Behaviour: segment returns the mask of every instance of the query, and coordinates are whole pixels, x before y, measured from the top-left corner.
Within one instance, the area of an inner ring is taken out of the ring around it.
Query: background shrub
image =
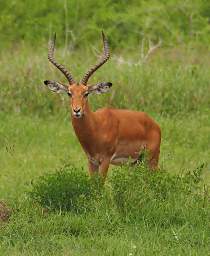
[[[137,0],[127,1],[93,0],[84,2],[83,0],[62,0],[58,1],[54,0],[40,0],[34,1],[24,0],[20,1],[15,0],[11,1],[1,1],[0,30],[2,37],[0,44],[5,47],[7,45],[13,46],[22,43],[32,45],[39,45],[46,42],[52,32],[56,31],[59,35],[60,41],[66,48],[73,49],[93,44],[98,40],[98,34],[103,28],[110,37],[112,48],[118,47],[122,47],[130,49],[138,45],[140,40],[149,38],[156,41],[161,37],[166,44],[183,43],[193,41],[209,45],[210,38],[209,33],[210,3],[206,0],[188,1],[175,0],[159,1],[153,0],[143,1]]]

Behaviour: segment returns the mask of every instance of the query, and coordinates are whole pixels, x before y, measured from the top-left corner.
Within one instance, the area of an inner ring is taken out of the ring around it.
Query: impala
[[[153,170],[157,170],[160,149],[161,135],[161,131],[159,125],[150,117],[146,113],[124,109],[103,108],[99,109],[95,112],[92,111],[88,101],[89,94],[102,94],[108,92],[113,84],[109,82],[102,82],[92,85],[87,84],[89,77],[109,59],[110,55],[108,41],[102,31],[103,47],[103,55],[96,65],[90,68],[79,83],[74,80],[70,72],[62,65],[57,62],[54,57],[55,38],[49,42],[48,55],[48,60],[63,73],[70,84],[66,85],[50,80],[45,80],[44,83],[51,91],[58,93],[67,93],[70,99],[71,117],[73,127],[77,137],[88,159],[89,173],[91,175],[97,172],[105,179],[110,164],[119,165],[129,160],[135,162],[139,159],[139,157],[143,150],[147,150],[148,154],[148,161],[149,167]]]

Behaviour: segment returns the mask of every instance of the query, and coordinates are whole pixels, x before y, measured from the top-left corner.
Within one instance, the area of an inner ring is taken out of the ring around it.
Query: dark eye
[[[89,94],[89,92],[85,92],[84,95],[84,97],[87,97]]]
[[[69,97],[72,97],[72,93],[70,92],[67,93]]]

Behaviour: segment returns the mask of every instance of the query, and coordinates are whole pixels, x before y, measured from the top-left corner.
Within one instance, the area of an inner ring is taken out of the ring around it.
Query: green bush
[[[34,184],[30,194],[34,200],[40,203],[42,207],[46,207],[51,210],[57,210],[72,211],[76,213],[87,213],[91,209],[91,215],[101,220],[100,226],[107,222],[110,215],[114,222],[121,220],[130,223],[136,222],[139,223],[146,223],[150,226],[160,226],[166,228],[172,225],[181,226],[188,222],[193,225],[199,222],[203,225],[207,220],[207,215],[210,209],[207,203],[209,199],[209,195],[202,193],[202,187],[200,184],[203,165],[192,172],[184,175],[172,175],[162,171],[153,173],[147,169],[144,165],[130,166],[125,166],[115,169],[104,187],[98,178],[89,179],[80,169],[67,165],[60,170],[53,174],[43,176]]]
[[[137,221],[137,222],[146,221],[150,225],[155,225],[167,227],[171,225],[182,225],[188,221],[192,223],[190,224],[196,225],[197,221],[201,221],[206,220],[206,207],[209,208],[206,204],[205,198],[202,194],[202,187],[200,184],[202,166],[192,172],[181,176],[179,175],[174,175],[161,171],[153,173],[143,166],[129,167],[130,166],[119,168],[112,173],[111,180],[112,193],[114,202],[121,216],[130,222]]]
[[[33,185],[33,189],[30,193],[30,196],[42,206],[51,210],[72,211],[77,213],[81,213],[87,211],[91,208],[91,203],[96,197],[100,190],[100,182],[97,178],[90,180],[88,176],[80,169],[70,165],[65,165],[64,167],[52,174],[48,174],[39,178]]]

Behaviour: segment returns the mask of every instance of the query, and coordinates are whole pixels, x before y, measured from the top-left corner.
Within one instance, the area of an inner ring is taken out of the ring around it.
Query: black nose
[[[79,108],[75,108],[77,109],[74,109],[75,114],[76,113],[80,112],[81,109]]]

